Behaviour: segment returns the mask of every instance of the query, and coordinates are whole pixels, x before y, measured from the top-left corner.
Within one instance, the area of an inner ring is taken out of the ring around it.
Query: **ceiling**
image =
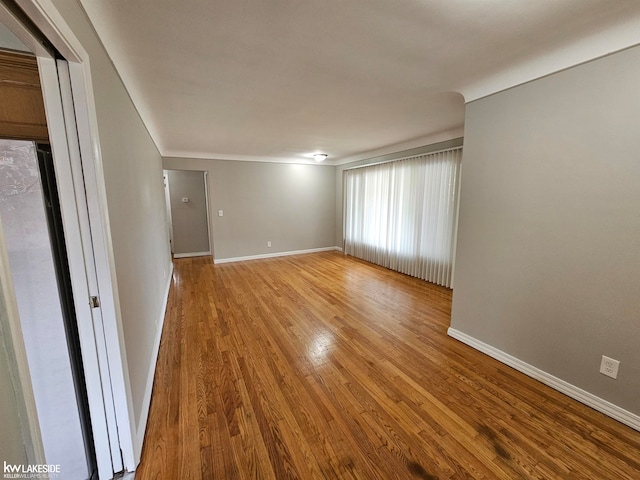
[[[310,161],[310,153],[325,152],[333,164],[406,149],[462,136],[465,102],[640,42],[640,2],[636,0],[250,0],[139,0],[127,2],[80,0],[86,10],[162,155],[239,160],[287,161]]]

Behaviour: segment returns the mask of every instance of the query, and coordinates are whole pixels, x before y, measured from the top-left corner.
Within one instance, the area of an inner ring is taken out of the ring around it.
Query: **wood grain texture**
[[[32,55],[0,50],[0,138],[48,141],[48,134],[45,112],[36,57]]]
[[[207,258],[177,259],[159,355],[148,427],[137,479],[381,479],[616,479],[640,479],[640,434],[447,336],[452,291],[333,252],[315,254],[215,265]]]

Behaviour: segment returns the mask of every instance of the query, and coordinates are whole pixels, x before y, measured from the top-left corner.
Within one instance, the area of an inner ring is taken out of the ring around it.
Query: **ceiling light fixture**
[[[328,156],[327,154],[317,153],[318,154],[314,154],[313,157],[315,161],[320,162],[324,161]]]

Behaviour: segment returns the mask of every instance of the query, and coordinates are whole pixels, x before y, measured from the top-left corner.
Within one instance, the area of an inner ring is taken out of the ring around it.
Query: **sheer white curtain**
[[[344,172],[344,249],[345,253],[436,284],[451,287],[458,207],[462,147],[454,149],[376,165],[351,169]]]

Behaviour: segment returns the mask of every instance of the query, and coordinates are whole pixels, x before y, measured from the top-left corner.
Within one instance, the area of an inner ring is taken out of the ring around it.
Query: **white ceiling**
[[[463,136],[464,102],[640,42],[640,0],[190,0],[157,0],[111,1],[81,0],[162,155],[245,160],[301,161],[317,150],[329,154],[328,163],[338,163]]]

